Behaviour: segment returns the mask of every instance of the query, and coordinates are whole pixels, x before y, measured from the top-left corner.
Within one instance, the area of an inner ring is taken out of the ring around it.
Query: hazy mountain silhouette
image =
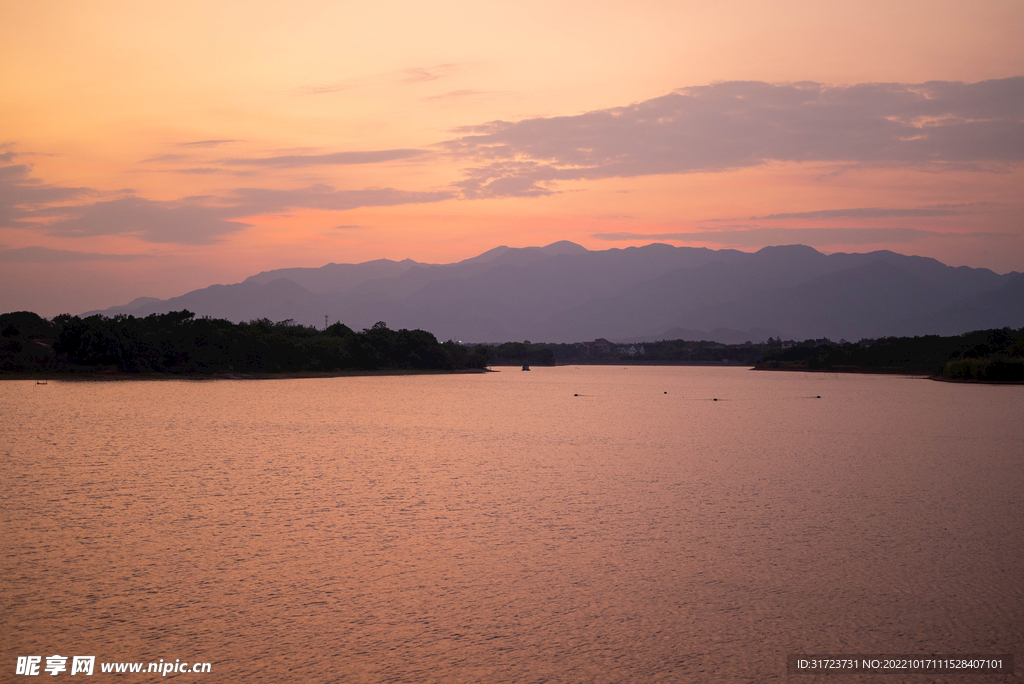
[[[881,251],[864,254],[824,254],[802,245],[767,247],[755,253],[652,244],[644,247],[593,251],[565,240],[543,247],[511,248],[503,246],[457,263],[440,265],[382,259],[358,264],[329,264],[320,268],[292,268],[263,272],[234,285],[216,285],[166,300],[143,297],[100,313],[142,316],[186,308],[200,315],[237,321],[265,318],[322,326],[325,316],[359,330],[383,319],[393,328],[422,328],[440,338],[479,342],[519,340],[570,342],[604,337],[612,340],[709,339],[727,343],[764,340],[769,336],[798,339],[828,337],[835,340],[898,335],[955,334],[983,328],[1024,325],[1024,273],[998,274],[986,269],[948,267],[933,259]]]

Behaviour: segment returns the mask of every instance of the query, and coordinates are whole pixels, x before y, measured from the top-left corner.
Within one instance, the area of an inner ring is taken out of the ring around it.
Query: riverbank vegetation
[[[956,336],[893,337],[849,343],[800,344],[787,348],[777,345],[771,349],[755,365],[755,369],[918,374],[955,381],[1024,382],[1024,328],[1017,330],[1004,328],[978,331]]]
[[[1007,382],[1024,382],[1024,330],[1002,329],[976,331],[957,336],[890,337],[853,342],[810,339],[801,342],[771,338],[766,342],[725,345],[711,341],[668,340],[638,343],[613,343],[601,338],[592,342],[568,344],[507,343],[489,347],[492,363],[548,365],[590,364],[657,365],[741,365],[763,370],[783,370],[912,374],[959,381]]]
[[[552,347],[556,345],[525,342],[508,342],[498,345],[487,345],[489,363],[493,365],[518,365],[553,366],[557,364]]]
[[[181,375],[319,373],[354,371],[483,369],[488,365],[624,364],[743,365],[762,370],[781,370],[915,374],[956,381],[1024,382],[1024,328],[984,330],[957,336],[891,337],[850,342],[821,339],[798,342],[770,338],[767,342],[726,345],[708,341],[669,340],[621,344],[602,339],[572,344],[516,342],[468,347],[452,341],[439,343],[432,333],[421,330],[390,330],[383,322],[358,332],[338,322],[322,330],[285,321],[256,320],[237,324],[221,319],[197,318],[187,310],[143,317],[94,315],[86,318],[64,315],[48,320],[28,311],[0,314],[0,373],[177,374]]]
[[[382,322],[358,333],[338,322],[323,330],[286,321],[276,323],[263,319],[236,324],[223,319],[196,318],[192,312],[180,311],[137,318],[132,316],[107,317],[96,315],[84,318],[62,314],[51,321],[27,311],[0,315],[0,373],[98,373],[209,375],[217,373],[284,373],[359,370],[447,370],[484,369],[487,364],[487,350],[483,347],[468,348],[452,341],[439,343],[432,333],[421,330],[391,330]]]

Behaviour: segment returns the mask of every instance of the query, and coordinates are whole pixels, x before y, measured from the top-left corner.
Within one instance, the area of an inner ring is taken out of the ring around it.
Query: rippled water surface
[[[0,564],[0,679],[7,680],[18,655],[92,654],[100,661],[209,660],[212,673],[165,678],[203,682],[439,681],[451,682],[816,681],[786,674],[786,653],[1017,653],[1024,635],[1024,388],[949,384],[901,377],[752,372],[740,369],[664,367],[562,367],[483,374],[251,381],[1,382],[2,557]],[[100,679],[150,681],[154,675],[100,675]]]

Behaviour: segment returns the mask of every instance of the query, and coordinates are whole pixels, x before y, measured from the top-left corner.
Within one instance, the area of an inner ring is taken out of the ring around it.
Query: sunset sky
[[[29,309],[46,316],[123,304],[138,296],[169,297],[270,269],[389,258],[448,264],[500,245],[519,247],[570,239],[593,250],[657,243],[752,251],[767,245],[802,243],[827,252],[885,249],[933,257],[948,264],[1024,272],[1024,1],[919,1],[530,2],[142,1],[0,0],[0,312]]]

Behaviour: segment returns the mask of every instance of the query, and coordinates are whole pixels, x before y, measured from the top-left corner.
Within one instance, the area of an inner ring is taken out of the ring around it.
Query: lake
[[[755,372],[740,368],[570,366],[480,374],[246,381],[0,381],[3,558],[0,564],[3,670],[10,678],[18,656],[94,655],[100,679],[149,680],[156,675],[100,675],[100,662],[210,662],[209,674],[167,674],[166,680],[208,682],[690,682],[839,681],[833,676],[786,675],[786,654],[1018,654],[1024,634],[1024,386],[961,385],[895,376]],[[964,681],[964,676],[905,675],[905,681]],[[878,679],[847,674],[843,683]]]

